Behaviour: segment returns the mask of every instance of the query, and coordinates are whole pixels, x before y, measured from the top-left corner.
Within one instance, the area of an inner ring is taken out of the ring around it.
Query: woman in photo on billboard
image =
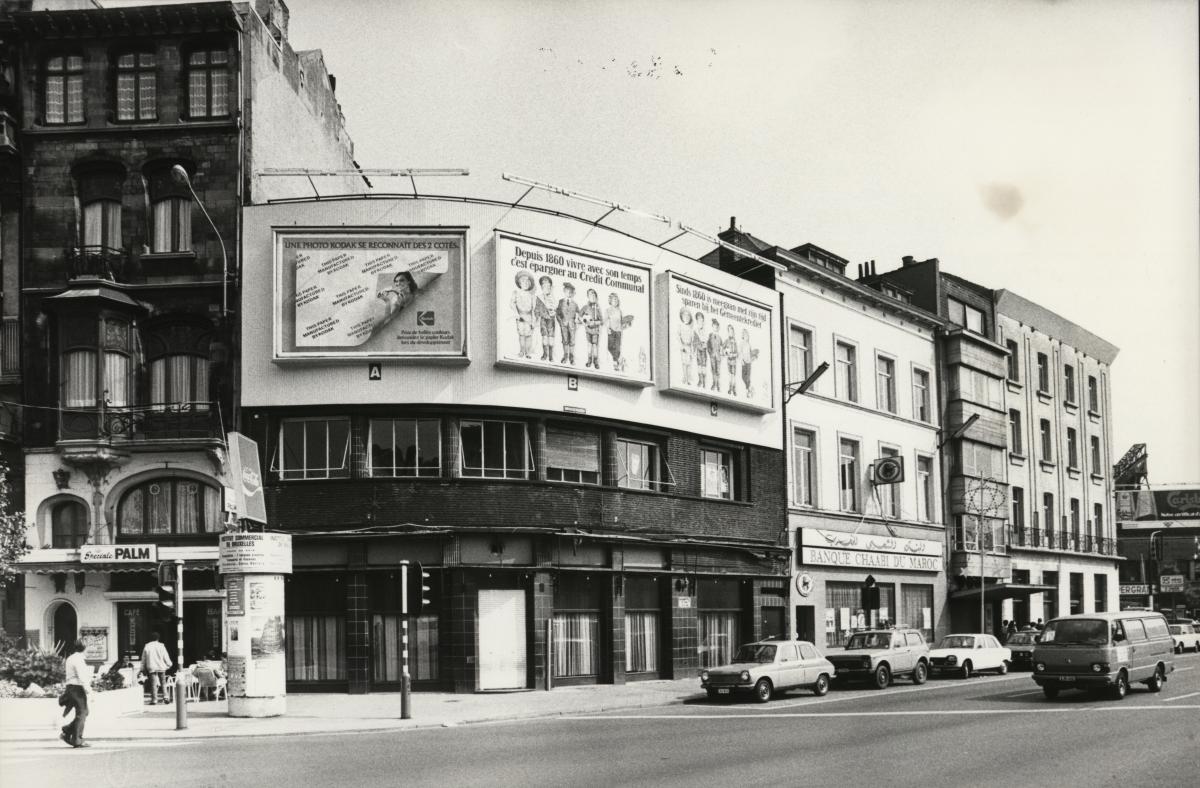
[[[609,306],[605,313],[605,321],[608,331],[608,350],[612,358],[614,371],[624,372],[626,368],[626,362],[622,355],[622,332],[629,327],[633,320],[633,316],[625,316],[620,307],[620,301],[617,293],[611,293],[608,298]]]
[[[711,322],[711,329],[708,336],[707,347],[710,365],[710,370],[712,378],[710,389],[714,391],[720,391],[719,377],[720,373],[720,363],[722,344],[719,321],[714,317]]]
[[[580,321],[584,326],[589,348],[586,366],[599,370],[600,344],[601,331],[604,324],[604,316],[598,301],[597,291],[589,288],[586,293],[587,303],[580,312]]]
[[[574,301],[575,287],[569,282],[565,282],[562,287],[563,296],[558,302],[555,312],[559,328],[563,352],[560,363],[575,364],[574,348],[576,326],[582,322],[579,305]]]
[[[687,307],[680,307],[680,326],[678,332],[680,343],[681,366],[683,383],[691,386],[693,377],[694,350],[693,345],[694,334],[692,316]]]
[[[394,274],[388,283],[386,274],[380,275],[379,289],[376,294],[377,301],[372,316],[372,333],[376,332],[393,319],[398,313],[415,300],[418,289],[415,279],[409,271],[401,271]]]
[[[514,313],[518,338],[519,358],[532,358],[533,343],[535,298],[533,276],[528,272],[523,270],[517,272],[514,277],[516,288],[512,295],[510,305]]]
[[[746,391],[747,399],[754,399],[754,389],[751,382],[752,378],[752,362],[758,358],[759,350],[751,347],[748,329],[742,329],[742,339],[738,347],[742,378]]]
[[[707,382],[708,358],[708,340],[707,324],[703,313],[698,310],[694,313],[693,334],[693,350],[697,371],[697,384],[701,389],[706,388]]]
[[[736,383],[739,352],[735,326],[731,322],[727,327],[727,336],[721,344],[722,352],[727,362],[728,395],[737,397]]]
[[[540,291],[536,298],[535,313],[540,325],[542,348],[542,356],[540,360],[552,362],[556,327],[556,305],[553,298],[553,281],[551,277],[544,275],[538,279]]]

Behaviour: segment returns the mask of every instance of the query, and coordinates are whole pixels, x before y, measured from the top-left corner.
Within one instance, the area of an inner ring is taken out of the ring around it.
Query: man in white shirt
[[[159,640],[159,633],[155,630],[151,635],[151,640],[145,645],[142,655],[142,668],[149,678],[150,682],[150,704],[153,705],[161,697],[163,703],[167,702],[165,697],[164,682],[165,672],[170,669],[173,663],[165,647]]]
[[[75,716],[72,722],[63,727],[61,740],[74,747],[90,747],[83,739],[84,728],[88,714],[88,699],[92,670],[84,658],[85,642],[80,638],[74,645],[74,651],[65,661],[65,692],[68,697],[68,704],[75,706]]]

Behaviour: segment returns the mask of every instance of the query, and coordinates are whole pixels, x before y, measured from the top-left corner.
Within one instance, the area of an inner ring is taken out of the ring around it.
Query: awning
[[[1057,591],[1057,586],[1040,584],[1023,583],[993,583],[983,587],[985,601],[997,601],[1014,598],[1026,599],[1033,594]],[[951,600],[973,599],[979,596],[981,590],[977,587],[959,589],[949,594]]]
[[[66,561],[62,562],[27,562],[18,564],[19,571],[42,575],[65,573],[119,573],[156,572],[157,563],[126,563],[118,562],[84,563],[77,561]],[[213,570],[217,565],[217,559],[189,559],[184,565],[185,570]]]

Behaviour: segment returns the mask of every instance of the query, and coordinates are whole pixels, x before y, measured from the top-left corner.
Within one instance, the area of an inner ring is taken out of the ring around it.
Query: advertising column
[[[226,592],[228,711],[232,717],[261,717],[280,716],[286,712],[286,667],[285,648],[284,575],[291,574],[291,535],[276,533],[231,533],[220,536],[219,559]]]

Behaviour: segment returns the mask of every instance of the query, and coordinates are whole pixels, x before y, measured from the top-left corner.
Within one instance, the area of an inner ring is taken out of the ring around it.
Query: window
[[[654,577],[626,577],[624,581],[625,603],[626,650],[625,664],[627,673],[658,673],[660,659],[660,613],[661,603],[659,584]]]
[[[815,501],[816,470],[815,459],[816,435],[812,431],[801,429],[793,429],[793,502],[800,506],[815,506]]]
[[[926,370],[913,368],[913,415],[917,420],[928,423],[932,420],[930,392],[930,374]]]
[[[933,457],[918,455],[916,464],[918,491],[918,519],[924,522],[934,522],[936,515],[936,504],[933,465]]]
[[[599,433],[563,427],[551,427],[546,429],[546,480],[596,485],[600,483],[600,442]]]
[[[117,119],[121,121],[152,120],[156,118],[156,58],[154,53],[125,53],[118,56],[116,65],[117,75],[116,93]]]
[[[740,587],[737,580],[705,579],[697,583],[697,616],[700,664],[702,668],[728,664],[732,661],[734,651],[741,642],[740,628],[741,610]]]
[[[1074,427],[1067,427],[1067,441],[1068,467],[1076,470],[1079,466],[1077,433]]]
[[[948,298],[948,314],[950,321],[977,334],[986,335],[984,328],[984,316],[983,312],[971,306],[952,298]]]
[[[1064,402],[1072,405],[1076,403],[1075,380],[1075,370],[1073,365],[1064,365],[1064,392],[1063,394]]]
[[[1011,510],[1012,526],[1016,529],[1023,529],[1025,525],[1024,512],[1024,489],[1014,486],[1011,489]]]
[[[616,458],[617,486],[631,489],[654,490],[658,481],[657,468],[657,447],[653,444],[619,438],[616,442],[617,454]]]
[[[150,405],[158,410],[165,410],[170,405],[189,405],[198,410],[207,410],[209,406],[209,387],[208,382],[209,362],[207,358],[198,355],[180,354],[170,354],[149,361],[150,393]]]
[[[896,412],[895,361],[885,356],[876,356],[876,405],[879,409],[892,413]]]
[[[1008,352],[1007,361],[1007,379],[1014,382],[1019,382],[1020,378],[1019,371],[1019,347],[1015,340],[1010,339],[1005,341]]]
[[[902,608],[899,621],[899,625],[920,631],[926,642],[932,642],[933,638],[932,615],[934,595],[933,585],[917,584],[901,584],[901,600]]]
[[[861,511],[859,492],[859,445],[858,441],[842,437],[839,441],[839,466],[840,510],[855,512]]]
[[[1080,533],[1081,517],[1080,502],[1078,498],[1071,498],[1069,503],[1070,521],[1071,532],[1073,537],[1077,540]]]
[[[1010,439],[1010,451],[1014,454],[1019,455],[1023,455],[1023,448],[1021,416],[1021,412],[1015,409],[1009,409]]]
[[[464,477],[527,479],[533,466],[527,428],[525,422],[501,421],[463,421],[460,428],[461,454],[461,472]]]
[[[1087,382],[1088,392],[1088,409],[1093,413],[1099,413],[1099,401],[1098,382],[1096,376],[1088,376]]]
[[[72,549],[77,548],[87,543],[89,532],[88,514],[87,507],[77,501],[64,501],[53,506],[51,510],[51,547],[57,549]]]
[[[1096,613],[1107,612],[1107,576],[1101,574],[1097,574],[1093,576],[1094,584],[1094,609]]]
[[[1094,434],[1090,439],[1091,443],[1092,457],[1092,473],[1098,476],[1104,476],[1104,467],[1100,463],[1100,436]]]
[[[44,115],[46,124],[59,124],[80,123],[84,122],[83,81],[83,57],[76,55],[50,57],[45,64],[45,94]]]
[[[886,485],[875,485],[874,489],[877,493],[880,505],[881,514],[892,519],[900,519],[901,515],[900,498],[900,484],[888,484]],[[880,458],[899,456],[899,450],[889,447],[880,447]]]
[[[703,497],[729,499],[733,498],[732,487],[732,460],[729,452],[712,450],[701,450],[702,464],[702,493]]]
[[[835,346],[836,375],[835,382],[837,395],[849,401],[858,402],[856,356],[856,348],[848,343],[838,341]]]
[[[1048,358],[1046,354],[1038,352],[1037,357],[1038,391],[1046,394],[1050,394],[1049,369]]]
[[[986,478],[1000,478],[1003,474],[1003,468],[1004,454],[1003,449],[974,441],[968,440],[961,440],[961,470],[964,475]]]
[[[1044,462],[1053,462],[1052,441],[1052,436],[1050,422],[1046,419],[1041,419],[1039,423],[1039,428],[1041,447],[1041,460]]]
[[[345,680],[347,660],[345,616],[346,606],[346,584],[341,573],[325,572],[302,573],[286,577],[285,608],[286,634],[284,640],[286,651],[286,680],[299,682]]]
[[[119,536],[196,535],[218,533],[223,529],[223,514],[221,494],[217,487],[193,479],[168,477],[150,480],[127,491],[118,505],[118,532]]]
[[[791,382],[803,382],[812,372],[813,368],[812,347],[812,334],[810,330],[792,325],[790,329],[789,366]]]
[[[73,350],[63,354],[64,386],[63,402],[67,408],[88,408],[95,407],[97,403],[96,386],[97,353],[92,350]]]
[[[555,678],[562,678],[599,675],[600,669],[602,645],[600,635],[601,602],[598,584],[585,577],[563,575],[556,584],[552,625],[553,653],[554,657],[553,674]]]
[[[1043,494],[1043,504],[1042,509],[1043,525],[1043,529],[1048,532],[1055,530],[1054,511],[1054,498],[1053,494],[1048,492]]]
[[[229,115],[229,62],[227,50],[222,49],[192,51],[188,58],[188,102],[190,118],[203,118],[224,117]]]
[[[440,430],[441,425],[439,419],[371,419],[369,425],[370,459],[370,475],[374,477],[437,477],[441,475]]]
[[[61,355],[62,399],[67,408],[95,408],[101,402],[111,407],[123,407],[133,404],[133,384],[134,364],[131,356],[132,332],[130,324],[120,320],[91,318],[64,325],[63,330],[65,346]]]
[[[1001,380],[965,366],[959,366],[950,377],[951,396],[986,405],[993,408],[999,409],[1003,407],[1003,394]]]
[[[191,200],[179,197],[169,197],[155,202],[152,207],[152,224],[153,232],[151,250],[155,253],[162,253],[191,251],[191,215],[192,205]]]
[[[1105,532],[1103,514],[1103,505],[1100,503],[1094,503],[1094,516],[1093,520],[1094,526],[1094,534],[1098,537],[1102,536]]]
[[[95,247],[109,249],[118,249],[122,247],[121,219],[121,204],[118,200],[104,199],[97,199],[82,205],[82,244],[86,247]]]
[[[279,470],[282,479],[321,479],[349,477],[349,420],[344,418],[327,419],[316,418],[312,419],[284,419],[280,428]]]

